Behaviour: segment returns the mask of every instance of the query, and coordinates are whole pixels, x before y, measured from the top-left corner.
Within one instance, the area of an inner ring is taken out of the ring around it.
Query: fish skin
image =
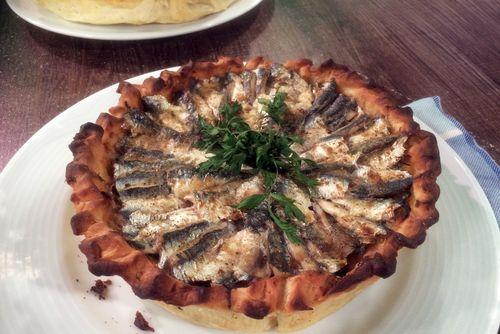
[[[140,231],[139,228],[138,228],[132,224],[125,224],[122,228],[122,232],[124,235],[126,239],[133,239],[138,236]]]
[[[147,197],[154,197],[155,193],[153,187],[157,187],[158,195],[165,195],[171,192],[175,195],[181,198],[191,191],[201,191],[205,187],[210,187],[219,186],[229,182],[234,181],[237,177],[226,175],[223,173],[212,173],[202,178],[196,175],[195,167],[183,163],[175,158],[168,158],[164,160],[157,161],[156,156],[160,158],[165,156],[160,153],[155,153],[150,160],[146,154],[146,161],[156,161],[151,163],[134,160],[132,161],[120,161],[114,165],[115,171],[116,187],[121,196],[129,198],[139,194],[146,195],[148,191],[132,190],[134,188],[151,188],[151,191]],[[141,153],[151,153],[148,151],[140,149],[133,154],[133,158],[141,158]],[[248,175],[244,174],[238,177],[242,179]],[[143,171],[148,169],[148,173]]]
[[[258,184],[254,184],[251,177],[248,180],[248,176],[243,174],[227,177],[210,174],[203,177],[195,176],[191,178],[179,179],[172,186],[172,193],[181,198],[197,202],[207,202],[214,201],[222,203],[227,206],[235,206],[242,200],[247,197],[256,193],[262,193],[262,187]]]
[[[293,273],[295,271],[292,267],[290,254],[286,245],[286,241],[282,231],[277,228],[272,222],[269,228],[268,238],[267,238],[269,250],[269,262],[272,267],[272,270],[275,275],[280,275]]]
[[[310,146],[317,143],[322,139],[329,137],[332,133],[351,119],[353,113],[357,113],[356,105],[355,101],[352,101],[343,94],[338,94],[331,103],[330,105],[326,105],[323,109],[315,112],[314,110],[306,116],[303,127],[303,138],[306,146]],[[315,105],[310,109],[315,109]]]
[[[385,197],[393,195],[406,190],[410,188],[412,184],[412,178],[408,178],[406,179],[396,180],[378,184],[374,184],[362,183],[356,185],[350,188],[350,192],[361,198],[368,197]]]
[[[168,101],[164,96],[160,95],[154,95],[152,96],[145,96],[142,98],[143,106],[144,106],[146,111],[148,112],[155,113],[159,113],[165,110],[169,107],[170,103]]]
[[[158,172],[180,165],[182,165],[182,163],[176,159],[167,158],[165,159],[152,162],[148,162],[137,160],[125,160],[119,159],[114,165],[114,175],[115,179],[122,178],[135,172],[149,172],[147,171]]]
[[[271,66],[270,73],[270,79],[274,82],[278,82],[289,81],[291,78],[291,72],[285,68],[282,64],[277,63],[273,63]]]
[[[375,150],[383,148],[393,143],[397,138],[397,136],[384,136],[386,137],[381,137],[372,139],[355,145],[352,145],[351,148],[353,151],[357,151],[362,153],[364,154],[369,153]]]
[[[291,257],[293,262],[298,266],[299,271],[316,271],[320,269],[318,264],[310,255],[308,250],[301,244],[295,244],[286,239],[287,248]]]
[[[190,92],[184,92],[178,100],[180,106],[181,106],[189,113],[190,117],[190,123],[194,125],[198,122],[198,112],[197,112],[195,103]]]
[[[385,145],[392,143],[395,139],[395,137],[391,135],[388,122],[381,118],[376,118],[373,122],[369,127],[349,137],[348,144],[351,149],[355,151],[361,151],[365,153],[376,148],[379,148]]]
[[[308,224],[302,229],[302,233],[306,236],[306,246],[311,257],[325,270],[331,273],[333,273],[341,269],[346,264],[345,259],[337,259],[330,254],[330,240],[332,236],[327,235],[326,231],[322,230],[318,224]]]
[[[302,189],[294,182],[288,179],[282,179],[276,183],[276,191],[293,200],[295,205],[301,210],[305,217],[305,222],[309,224],[314,221],[314,215],[310,208],[312,204],[311,200],[308,194]]]
[[[222,90],[221,84],[227,81],[227,78],[223,78],[213,77],[213,78],[201,80],[195,87],[193,95],[193,99],[197,107],[199,114],[210,121],[214,119],[220,119],[219,111],[222,105],[228,101],[228,93],[225,87]],[[209,108],[203,112],[202,108]],[[200,99],[204,102],[204,106],[200,100]],[[213,116],[209,116],[210,112]],[[237,77],[241,80],[238,75]]]
[[[196,172],[195,171],[194,167],[183,165],[178,165],[174,167],[166,170],[148,172],[138,171],[125,175],[126,176],[116,178],[115,182],[115,186],[119,193],[134,188],[144,188],[156,186],[164,186],[166,187],[171,185],[178,179],[192,179]]]
[[[164,180],[161,174],[153,172],[134,172],[121,178],[117,178],[115,182],[115,186],[119,193],[126,190],[134,188],[143,188],[162,185]]]
[[[316,117],[312,117],[308,123],[304,125],[303,134],[304,145],[309,147],[318,142],[322,138],[326,137],[331,133],[326,126],[323,118],[319,116]]]
[[[323,210],[330,215],[333,216],[338,226],[340,226],[345,230],[346,230],[357,239],[363,243],[368,244],[373,242],[377,236],[386,234],[386,230],[383,225],[375,221],[359,215],[359,212],[353,212],[354,210],[345,209],[340,206],[330,205],[326,205],[325,201],[321,201],[318,208],[315,210]]]
[[[247,97],[245,92],[244,87],[243,77],[239,75],[232,73],[228,73],[227,78],[228,83],[226,91],[227,100],[235,102],[240,102],[240,103],[245,101]]]
[[[318,203],[325,212],[335,217],[348,216],[359,216],[374,221],[390,221],[394,216],[394,211],[400,207],[400,204],[390,199],[370,199],[341,198],[328,201],[324,200],[318,200]]]
[[[148,198],[129,198],[122,201],[122,208],[121,210],[124,215],[129,215],[135,211],[139,210],[145,212],[153,214],[175,210],[185,206],[185,201],[178,198],[171,194],[171,195]]]
[[[130,129],[132,136],[146,135],[151,136],[158,136],[166,138],[172,138],[181,140],[183,138],[183,134],[173,129],[162,126],[156,122],[150,117],[145,112],[138,109],[129,109],[124,117],[126,122]]]
[[[145,207],[146,201],[142,200],[139,204],[135,211],[123,214],[128,218],[130,231],[136,231],[135,235],[131,235],[131,239],[135,244],[139,244],[148,252],[159,252],[165,242],[159,236],[171,233],[178,232],[205,221],[219,221],[219,223],[210,223],[203,232],[209,232],[227,226],[225,222],[232,212],[230,211],[221,212],[212,208],[208,208],[193,206],[185,208],[173,207],[168,210],[156,210],[159,205],[153,206],[153,210],[149,210]],[[164,254],[163,260],[166,260],[165,256],[170,254]],[[189,243],[184,243],[188,247]]]
[[[159,267],[162,268],[170,258],[179,252],[191,246],[201,237],[207,233],[222,229],[227,227],[227,223],[213,223],[206,221],[200,221],[202,222],[195,223],[183,228],[164,233],[162,237],[163,245],[160,257]]]
[[[407,140],[406,136],[400,137],[393,142],[391,146],[378,151],[372,153],[367,156],[363,157],[362,163],[376,169],[382,170],[392,168],[402,159],[405,153],[405,144]]]
[[[261,175],[257,175],[251,177],[247,179],[243,179],[243,182],[236,187],[235,191],[231,193],[231,195],[237,203],[248,197],[255,194],[261,193],[265,192],[263,179]]]
[[[330,199],[342,197],[348,192],[349,185],[349,181],[345,179],[329,174],[323,174],[316,178],[317,182],[318,180],[318,185],[316,187],[316,193],[319,198],[326,199]]]
[[[273,64],[271,67],[271,74],[269,78],[269,97],[274,97],[279,92],[286,95],[285,102],[288,111],[283,116],[284,121],[283,128],[289,131],[295,131],[297,127],[301,125],[304,120],[305,114],[304,110],[309,110],[314,99],[311,87],[299,74],[290,71],[280,64]]]
[[[157,186],[147,187],[135,188],[127,189],[119,192],[120,197],[122,201],[126,200],[128,198],[152,198],[167,195],[171,193],[170,187],[166,185],[161,185]]]
[[[161,249],[162,243],[159,237],[162,233],[168,226],[167,221],[158,221],[150,222],[146,224],[142,222],[136,223],[130,221],[122,227],[122,231],[124,235],[127,240],[135,245],[140,245],[141,249],[146,253],[157,253]]]
[[[344,167],[349,168],[355,166],[360,154],[353,154],[350,150],[344,138],[336,135],[332,135],[323,138],[306,151],[301,154],[301,157],[305,158],[309,158],[313,160],[318,164],[335,165],[339,167]]]
[[[306,243],[309,253],[320,266],[325,270],[331,273],[335,273],[347,264],[346,258],[355,248],[357,244],[357,240],[351,237],[341,229],[330,222],[323,210],[317,204],[313,204],[313,210],[315,214],[315,222],[304,226],[301,230],[301,234]]]
[[[149,150],[139,147],[130,146],[127,144],[125,144],[124,147],[126,150],[122,156],[118,161],[139,161],[145,163],[158,163],[164,160],[168,159],[173,158],[173,154],[165,154],[159,150]]]
[[[238,281],[243,281],[248,280],[254,277],[259,278],[268,277],[271,272],[267,262],[265,260],[268,256],[265,249],[261,247],[264,236],[263,234],[253,232],[248,229],[244,229],[231,235],[224,236],[224,242],[216,243],[212,245],[210,249],[187,261],[175,263],[172,269],[174,276],[190,282],[203,281],[210,281],[214,283],[231,285]]]
[[[245,93],[245,97],[247,102],[251,104],[252,104],[256,97],[256,83],[257,79],[256,74],[252,71],[244,71],[241,75],[241,76],[243,80],[243,90]]]
[[[248,274],[244,274],[239,277],[234,276],[234,275],[235,274],[231,273],[226,276],[220,278],[216,281],[217,283],[222,285],[226,288],[231,290],[232,289],[244,286],[255,278]]]
[[[254,71],[256,75],[255,90],[256,96],[267,93],[266,92],[266,88],[269,77],[271,73],[269,69],[263,68],[259,68],[255,70]]]
[[[267,232],[263,233],[250,230],[252,229],[245,228],[232,235],[223,243],[217,256],[217,260],[224,264],[229,262],[226,273],[221,274],[217,280],[219,282],[226,280],[228,276],[240,280],[247,280],[252,277],[258,278],[269,277],[271,270],[267,261],[268,255],[267,247],[264,246],[264,242],[267,238]]]
[[[194,177],[196,174],[196,170],[194,167],[186,165],[182,165],[175,167],[166,171],[166,178],[167,180],[178,179],[185,179]]]
[[[195,93],[192,93],[192,98],[195,104],[196,109],[198,113],[199,117],[201,117],[209,123],[214,124],[218,118],[218,110],[215,114],[214,111],[207,103],[203,98],[203,97]]]
[[[372,122],[372,120],[365,114],[359,114],[358,116],[345,125],[337,129],[332,132],[332,136],[348,136],[360,131],[368,127]]]
[[[411,187],[413,180],[411,173],[401,170],[377,170],[370,167],[363,166],[359,166],[353,174],[354,178],[349,187],[349,191],[359,197],[385,197],[406,191]]]
[[[161,131],[161,127],[155,122],[144,112],[138,109],[129,109],[127,113],[126,113],[124,117],[126,122],[129,126],[133,135],[145,134],[152,135],[156,135]]]
[[[336,218],[337,223],[353,234],[360,241],[365,244],[369,244],[375,241],[376,237],[387,234],[387,232],[383,225],[378,223],[362,217],[352,216],[341,216]]]
[[[197,243],[190,247],[177,254],[176,255],[172,265],[179,266],[186,262],[193,260],[201,254],[207,249],[213,247],[220,242],[222,237],[228,233],[228,229],[216,230],[208,233],[203,236]]]
[[[129,222],[138,228],[142,228],[148,225],[161,225],[163,233],[179,230],[202,221],[225,221],[230,220],[233,210],[220,210],[217,208],[204,203],[203,204],[179,208],[166,213],[164,212],[152,212],[136,211],[128,214],[128,218]]]
[[[252,210],[247,211],[245,215],[244,221],[244,225],[250,228],[251,230],[256,232],[259,231],[261,232],[265,230],[268,225],[270,219],[269,215],[267,211],[267,207],[264,203],[262,206]]]
[[[198,187],[194,186],[195,191],[203,190],[207,193],[218,193],[222,196],[227,194],[233,198],[233,200],[241,200],[246,197],[262,190],[262,184],[261,177],[255,175],[253,171],[249,172],[242,172],[236,175],[228,172],[224,172],[210,173],[204,176],[196,176],[191,179],[201,186]]]
[[[176,138],[179,137],[184,140],[198,130],[198,114],[191,96],[190,92],[184,92],[177,100],[177,104],[168,102],[163,96],[150,96],[149,98],[155,98],[161,102],[152,102],[157,104],[145,109],[150,111],[151,118],[161,126],[162,135],[169,136]],[[143,100],[147,98],[144,96]]]
[[[336,259],[344,259],[353,252],[354,252],[359,245],[359,241],[338,224],[336,223],[335,219],[325,213],[318,204],[315,203],[313,206],[314,211],[316,214],[317,220],[317,224],[321,226],[324,229],[328,231],[330,235],[335,236],[330,239],[330,243],[329,252],[332,257]]]
[[[130,213],[126,213],[126,217],[131,225],[138,227],[136,228],[141,228],[152,222],[156,221],[159,222],[168,220],[168,216],[173,212],[156,214],[146,213],[139,210]],[[200,220],[197,215],[196,222]],[[183,210],[182,208],[178,210]]]
[[[307,112],[304,123],[306,127],[311,124],[315,118],[320,116],[323,112],[327,108],[334,103],[335,99],[339,96],[336,90],[337,86],[334,80],[330,82],[326,83],[318,97],[314,101],[312,106]]]
[[[348,112],[356,109],[357,107],[356,102],[351,100],[341,93],[330,106],[324,111],[323,116],[326,125],[329,130],[335,130],[346,121],[346,117]]]

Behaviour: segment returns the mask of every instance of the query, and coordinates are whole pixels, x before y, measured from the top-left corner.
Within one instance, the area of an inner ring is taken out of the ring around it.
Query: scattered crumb
[[[78,284],[79,280],[79,279],[75,279],[75,280]]]
[[[150,327],[148,323],[143,316],[139,311],[136,311],[135,319],[134,321],[134,325],[138,328],[145,331],[150,331],[154,332],[155,331],[154,328]]]
[[[99,279],[95,281],[95,285],[90,288],[90,291],[94,292],[99,298],[100,300],[104,300],[106,296],[105,297],[105,293],[106,291],[108,286],[112,284],[112,281],[110,280],[103,281]]]

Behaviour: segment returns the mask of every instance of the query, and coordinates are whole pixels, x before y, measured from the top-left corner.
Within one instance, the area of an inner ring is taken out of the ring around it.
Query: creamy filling
[[[384,118],[371,119],[353,102],[334,90],[334,84],[313,87],[297,74],[277,65],[269,69],[259,69],[238,75],[232,74],[224,78],[212,78],[198,82],[182,101],[168,101],[162,96],[145,97],[145,111],[126,120],[133,130],[123,145],[123,154],[115,164],[116,187],[127,223],[123,226],[123,234],[132,243],[147,253],[160,255],[159,266],[185,282],[213,282],[230,286],[238,282],[278,275],[290,275],[309,270],[336,272],[346,265],[348,254],[361,245],[372,243],[390,233],[386,223],[393,221],[402,199],[412,181],[409,173],[397,167],[404,154],[407,137],[395,135]],[[209,175],[202,177],[196,174],[196,166],[210,157],[208,153],[192,147],[196,137],[197,122],[200,117],[212,123],[220,118],[219,109],[226,101],[238,101],[242,106],[241,116],[254,130],[261,131],[274,126],[258,99],[272,99],[277,92],[287,93],[285,103],[288,110],[285,118],[296,135],[302,136],[304,143],[292,146],[300,155],[316,162],[317,166],[306,172],[318,181],[315,189],[309,193],[290,180],[285,180],[277,189],[284,195],[292,199],[305,216],[304,222],[292,221],[298,228],[303,244],[294,244],[282,234],[265,211],[243,212],[234,208],[241,200],[264,191],[262,176],[248,175]]]

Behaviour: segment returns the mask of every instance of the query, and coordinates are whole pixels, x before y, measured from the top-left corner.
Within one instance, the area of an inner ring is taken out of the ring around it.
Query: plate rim
[[[78,111],[81,104],[84,104],[98,96],[115,93],[119,83],[114,83],[89,95],[70,106],[50,120],[34,133],[16,152],[8,162],[0,173],[0,185],[14,167],[17,162],[29,147],[40,138],[45,135],[46,128],[51,126],[67,115]],[[428,130],[435,135],[439,145],[444,147],[452,153],[453,157],[470,180],[481,202],[486,218],[484,223],[488,224],[492,229],[498,231],[493,235],[494,245],[500,245],[500,235],[492,207],[484,191],[475,176],[467,165],[453,148],[438,134],[424,122],[414,116],[415,120],[420,124],[424,125]],[[137,82],[148,77],[157,75],[164,70],[175,70],[180,67],[176,66],[145,73],[122,81]],[[500,316],[500,304],[491,309],[489,326],[492,330],[496,330]],[[500,247],[494,246],[492,250],[496,253],[496,267],[500,269]],[[497,291],[491,291],[498,296],[500,292],[500,282],[497,274]],[[96,120],[89,120],[90,123]],[[108,112],[103,110],[102,112]]]
[[[57,25],[53,25],[40,21],[24,12],[17,4],[20,0],[6,0],[7,4],[12,11],[26,22],[41,29],[54,33],[67,36],[85,39],[112,41],[127,41],[150,40],[185,35],[209,29],[234,20],[239,17],[249,12],[265,0],[254,0],[241,10],[218,20],[216,18],[221,16],[214,17],[215,22],[209,20],[198,25],[195,23],[204,18],[180,24],[189,24],[178,32],[172,32],[167,29],[160,29],[156,31],[148,32],[140,32],[133,34],[126,32],[121,33],[104,31],[100,32],[87,32],[84,30],[74,29],[70,29]],[[68,21],[68,22],[85,26],[99,27],[102,28],[120,26],[118,25],[92,25],[84,23]],[[159,26],[167,28],[177,23],[166,24],[152,23]],[[224,11],[211,14],[207,16],[222,14]],[[60,20],[65,20],[56,16],[56,14],[50,13]],[[237,0],[244,3],[248,0]]]

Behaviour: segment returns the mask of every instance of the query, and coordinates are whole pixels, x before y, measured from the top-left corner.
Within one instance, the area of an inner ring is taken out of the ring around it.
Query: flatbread
[[[71,21],[102,25],[113,24],[120,24],[125,23],[138,25],[152,23],[178,23],[196,20],[207,15],[224,10],[236,0],[38,0],[39,4],[65,19]]]

